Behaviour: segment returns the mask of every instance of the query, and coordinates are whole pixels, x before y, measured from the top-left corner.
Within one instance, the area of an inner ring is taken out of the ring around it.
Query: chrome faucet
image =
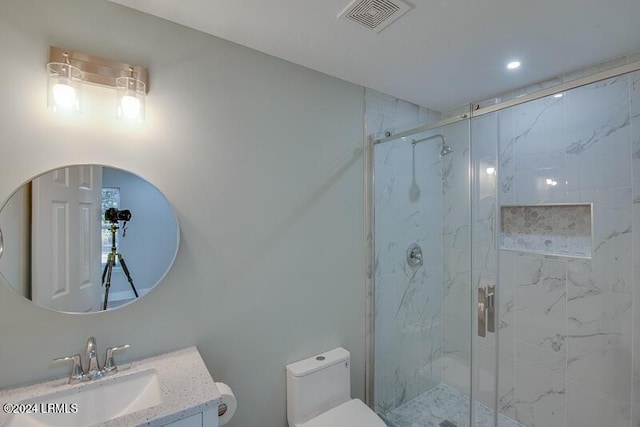
[[[100,368],[97,352],[97,347],[95,337],[90,337],[86,343],[85,357],[88,361],[88,367],[86,371],[83,371],[80,353],[72,356],[54,359],[55,362],[64,361],[69,361],[73,362],[72,371],[69,380],[69,384],[74,384],[80,382],[99,379],[117,372],[117,367],[113,358],[113,353],[122,350],[129,348],[129,344],[106,349],[104,368]]]
[[[89,362],[89,366],[85,375],[90,380],[98,379],[104,376],[104,372],[100,369],[97,353],[97,348],[96,341],[94,337],[90,337],[87,342],[85,355]]]

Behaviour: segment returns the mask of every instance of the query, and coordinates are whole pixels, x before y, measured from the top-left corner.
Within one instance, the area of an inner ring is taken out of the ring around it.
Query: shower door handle
[[[495,285],[488,285],[487,288],[483,287],[478,287],[478,299],[477,303],[478,319],[478,335],[481,337],[485,337],[487,332],[495,332]]]
[[[487,332],[495,332],[495,285],[488,285],[487,288],[487,296],[486,294],[487,302]]]
[[[477,318],[478,330],[478,336],[482,337],[486,337],[486,292],[484,287],[479,287],[478,290],[477,312],[478,320]]]

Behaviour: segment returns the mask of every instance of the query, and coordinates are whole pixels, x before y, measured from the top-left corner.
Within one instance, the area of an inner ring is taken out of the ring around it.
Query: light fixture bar
[[[67,55],[70,64],[80,69],[83,73],[83,81],[103,86],[116,88],[116,79],[120,77],[130,77],[132,68],[136,79],[142,81],[145,87],[145,92],[148,93],[149,89],[147,69],[143,67],[129,64],[121,63],[111,60],[83,53],[57,47],[51,46],[49,63],[66,63],[65,55]]]

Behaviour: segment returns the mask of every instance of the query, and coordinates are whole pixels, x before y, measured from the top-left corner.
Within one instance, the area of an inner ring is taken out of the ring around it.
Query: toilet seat
[[[299,427],[386,427],[386,424],[367,406],[360,399],[352,399],[319,415],[307,422],[297,426]]]

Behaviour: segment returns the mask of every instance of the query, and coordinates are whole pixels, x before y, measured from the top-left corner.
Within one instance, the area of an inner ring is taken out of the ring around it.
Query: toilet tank
[[[289,425],[304,423],[322,413],[351,399],[350,394],[350,353],[345,349],[340,347],[291,364],[286,366],[287,376],[287,414]]]

